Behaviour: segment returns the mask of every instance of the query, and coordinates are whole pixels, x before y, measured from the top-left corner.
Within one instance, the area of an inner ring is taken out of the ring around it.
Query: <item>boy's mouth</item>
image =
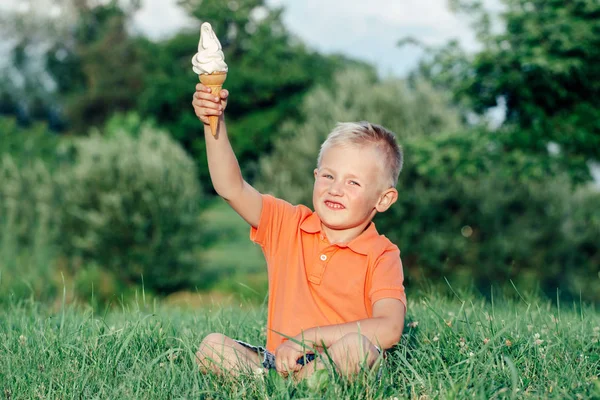
[[[339,203],[331,201],[325,201],[325,204],[328,208],[336,210],[340,210],[345,209],[345,206]]]

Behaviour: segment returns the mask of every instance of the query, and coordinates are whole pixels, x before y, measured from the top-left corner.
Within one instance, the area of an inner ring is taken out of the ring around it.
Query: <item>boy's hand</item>
[[[276,369],[278,373],[285,377],[288,376],[289,372],[298,372],[303,366],[297,363],[298,359],[304,356],[305,350],[302,346],[290,340],[287,340],[277,348],[275,352],[275,359]]]
[[[209,125],[209,120],[208,116],[216,115],[218,116],[222,115],[226,107],[229,93],[225,88],[220,91],[219,98],[211,94],[211,89],[198,82],[196,86],[196,91],[194,94],[192,104],[196,115],[205,125]]]

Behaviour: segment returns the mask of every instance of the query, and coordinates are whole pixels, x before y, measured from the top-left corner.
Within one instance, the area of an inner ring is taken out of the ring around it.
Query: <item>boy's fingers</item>
[[[207,100],[196,98],[194,98],[192,102],[193,105],[197,107],[209,110],[220,111],[223,107],[218,103]]]
[[[199,84],[196,84],[196,91],[203,92],[211,92],[211,89],[209,87],[205,86],[201,83],[197,83]]]
[[[229,94],[228,90],[224,89],[220,91],[220,96],[222,99],[226,99],[227,98]]]
[[[209,100],[199,100],[199,101],[201,104],[201,106],[212,109],[219,110],[222,108],[221,104],[216,102],[213,102]]]
[[[206,92],[200,91],[196,91],[194,94],[194,98],[207,100],[213,102],[213,103],[218,104],[219,98],[214,96],[211,94]]]

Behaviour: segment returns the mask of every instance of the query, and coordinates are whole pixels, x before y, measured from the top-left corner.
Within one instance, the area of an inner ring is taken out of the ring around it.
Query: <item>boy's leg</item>
[[[260,355],[250,349],[245,347],[234,340],[220,333],[211,333],[204,338],[196,354],[196,360],[202,372],[212,371],[218,374],[222,374],[228,372],[235,376],[242,372],[250,372],[262,367],[262,360]]]
[[[346,335],[329,347],[327,351],[331,360],[335,365],[335,367],[342,376],[350,377],[354,376],[364,367],[371,368],[380,355],[380,352],[376,346],[371,343],[369,339],[362,335],[357,333],[354,333]],[[316,370],[324,369],[327,367],[321,359],[328,356],[323,354],[322,356],[307,364],[296,374],[295,379],[300,380],[308,377],[313,374]]]

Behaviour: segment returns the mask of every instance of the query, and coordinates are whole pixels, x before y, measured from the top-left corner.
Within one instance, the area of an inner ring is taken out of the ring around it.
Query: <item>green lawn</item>
[[[259,304],[263,301],[267,291],[267,277],[265,261],[260,247],[252,242],[249,237],[250,229],[248,224],[222,199],[215,199],[202,215],[202,221],[205,226],[208,245],[202,254],[202,267],[213,283],[207,289],[231,293],[236,293],[239,297],[251,299]]]
[[[563,305],[559,308],[541,300],[496,300],[493,304],[475,295],[445,296],[413,293],[410,298],[407,324],[401,344],[389,353],[381,379],[365,374],[351,384],[333,376],[329,383],[309,381],[297,385],[274,374],[249,376],[233,379],[199,374],[192,359],[201,337],[214,330],[253,343],[262,343],[264,335],[265,308],[242,304],[200,309],[169,308],[160,304],[144,304],[143,298],[129,307],[96,315],[89,309],[68,306],[53,312],[45,306],[31,302],[7,304],[0,311],[0,398],[13,399],[56,398],[199,398],[214,399],[277,398],[376,399],[410,398],[419,399],[448,398],[600,398],[600,313],[591,307],[575,305]]]

